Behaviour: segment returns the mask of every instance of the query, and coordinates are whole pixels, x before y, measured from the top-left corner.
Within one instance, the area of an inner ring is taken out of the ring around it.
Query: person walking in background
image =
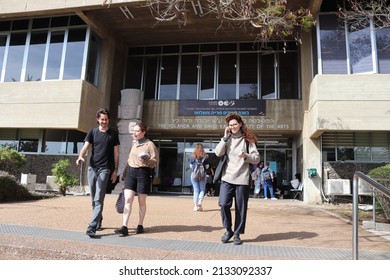
[[[261,178],[260,174],[264,166],[264,161],[260,161],[256,166],[255,170],[252,173],[252,178],[254,182],[255,187],[254,188],[254,195],[253,193],[254,198],[259,198],[260,196],[261,186],[262,188]]]
[[[190,166],[192,170],[191,177],[191,181],[193,189],[193,198],[194,206],[193,210],[194,212],[198,211],[202,211],[202,203],[205,195],[206,183],[206,172],[209,168],[208,156],[204,149],[204,146],[201,144],[196,144],[192,156],[190,160]]]
[[[269,162],[266,162],[265,166],[262,170],[261,175],[261,181],[263,182],[264,190],[264,199],[268,199],[268,191],[269,191],[271,199],[273,200],[277,200],[277,199],[274,195],[274,189],[273,185],[274,175],[273,176],[274,172],[271,168]]]
[[[226,166],[222,172],[221,183],[219,197],[219,205],[221,208],[221,213],[222,223],[226,231],[221,238],[221,243],[227,243],[234,235],[233,242],[234,246],[243,244],[239,236],[245,232],[249,194],[250,192],[249,182],[250,170],[249,165],[258,163],[260,159],[256,146],[257,138],[247,127],[238,113],[230,113],[225,118],[227,126],[224,132],[224,136],[215,148],[215,154],[220,157],[226,154],[227,158]],[[231,208],[233,203],[234,198],[235,218],[234,230],[233,228]]]
[[[103,217],[102,215],[105,195],[108,181],[115,182],[117,178],[117,171],[119,160],[119,146],[120,144],[118,134],[117,132],[109,127],[109,111],[103,108],[98,110],[96,117],[99,127],[89,130],[85,138],[85,142],[75,163],[79,165],[85,162],[84,156],[85,156],[89,148],[92,147],[92,152],[88,169],[88,182],[90,189],[93,213],[89,224],[86,233],[91,238],[95,236],[97,230],[101,229]]]
[[[124,172],[124,187],[125,205],[122,219],[123,219],[122,227],[114,232],[121,235],[119,236],[128,236],[128,222],[131,214],[134,198],[137,193],[139,209],[138,225],[136,229],[136,233],[139,234],[144,232],[143,224],[146,213],[146,200],[147,196],[150,192],[154,168],[159,164],[159,155],[155,145],[151,140],[144,138],[147,131],[147,126],[141,122],[134,125],[133,136],[133,144],[130,151],[128,159],[128,164]]]

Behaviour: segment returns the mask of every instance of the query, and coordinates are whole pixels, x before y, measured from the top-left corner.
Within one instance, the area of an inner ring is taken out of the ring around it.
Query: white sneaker
[[[272,200],[276,200],[278,199],[274,197],[272,198],[270,199]]]
[[[265,197],[264,200],[267,200],[269,198]]]
[[[199,200],[197,204],[197,211],[202,211],[202,200]]]
[[[198,209],[197,205],[194,205],[193,211],[196,212],[198,211]]]

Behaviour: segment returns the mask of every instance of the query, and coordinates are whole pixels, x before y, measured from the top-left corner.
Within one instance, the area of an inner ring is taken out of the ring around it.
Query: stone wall
[[[367,174],[371,170],[376,168],[380,166],[386,165],[388,163],[359,163],[347,162],[343,162],[337,161],[339,162],[323,162],[324,185],[328,179],[350,179],[352,185],[354,173],[357,171]]]
[[[80,178],[80,167],[76,165],[76,161],[79,155],[70,156],[58,155],[43,155],[25,154],[27,162],[23,167],[18,170],[18,174],[17,178],[21,179],[21,174],[23,173],[27,174],[28,173],[37,175],[36,180],[37,184],[46,184],[46,177],[52,175],[52,169],[54,164],[60,160],[68,159],[71,165],[69,169],[71,173],[78,178]],[[83,176],[85,173],[85,169],[83,164]],[[87,182],[81,182],[86,186]],[[84,176],[81,177],[84,178]]]

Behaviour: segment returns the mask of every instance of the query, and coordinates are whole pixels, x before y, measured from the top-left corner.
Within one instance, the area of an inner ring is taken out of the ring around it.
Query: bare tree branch
[[[198,17],[209,15],[215,15],[217,19],[221,22],[220,28],[225,21],[244,29],[250,27],[258,29],[258,38],[263,40],[276,39],[285,39],[291,37],[299,41],[300,34],[302,31],[308,31],[314,26],[315,22],[309,10],[302,7],[295,11],[292,11],[287,8],[287,0],[206,0],[201,1],[202,5],[203,14],[197,14]],[[190,23],[189,12],[193,4],[191,0],[145,0],[143,7],[148,7],[154,19],[159,22],[170,21],[177,20],[179,26],[185,26]],[[104,0],[103,5],[108,5],[112,3],[112,0]]]
[[[389,1],[383,0],[347,0],[347,7],[339,7],[339,16],[342,20],[346,21],[351,30],[356,30],[368,26],[371,19],[374,21],[376,28],[385,28],[390,27],[390,5]]]

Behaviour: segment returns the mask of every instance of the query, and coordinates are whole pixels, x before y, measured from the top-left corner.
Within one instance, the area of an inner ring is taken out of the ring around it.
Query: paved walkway
[[[0,204],[0,259],[74,259],[83,260],[98,259],[102,260],[141,259],[157,260],[196,259],[203,260],[244,259],[293,260],[352,260],[352,224],[317,205],[309,205],[297,200],[280,200],[276,201],[250,198],[249,205],[246,233],[241,236],[244,244],[239,247],[230,243],[222,244],[219,239],[225,231],[222,227],[217,197],[207,197],[204,202],[204,212],[192,212],[192,197],[185,196],[152,195],[148,197],[148,206],[144,234],[135,235],[138,212],[138,202],[134,203],[133,212],[129,224],[130,233],[128,237],[119,237],[113,230],[121,226],[122,215],[115,212],[114,206],[117,194],[106,195],[104,213],[103,230],[98,232],[98,237],[92,239],[84,234],[91,214],[90,196],[68,196],[36,201]],[[390,260],[390,233],[382,232],[382,237],[359,226],[359,260]]]

